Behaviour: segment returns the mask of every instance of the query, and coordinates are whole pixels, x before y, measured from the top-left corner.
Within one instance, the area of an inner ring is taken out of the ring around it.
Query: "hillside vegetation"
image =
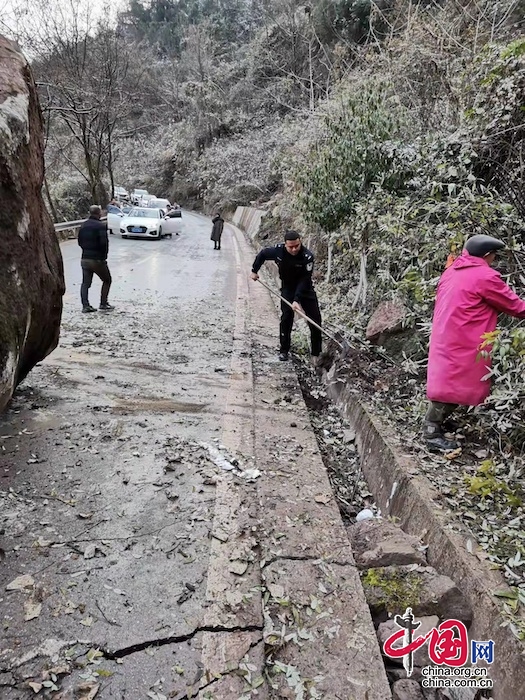
[[[108,19],[93,23],[78,0],[71,0],[67,16],[50,15],[46,3],[39,0],[32,11],[38,25],[18,25],[22,42],[31,49],[47,122],[47,195],[55,217],[65,220],[83,214],[89,201],[106,201],[112,183],[146,188],[190,208],[231,213],[237,205],[253,205],[267,209],[260,241],[278,239],[286,227],[298,227],[316,252],[326,315],[360,338],[370,314],[382,299],[399,299],[406,306],[405,333],[387,349],[398,365],[397,377],[374,386],[375,398],[410,425],[416,426],[423,412],[426,351],[436,284],[449,254],[458,254],[468,234],[491,233],[506,241],[511,249],[500,270],[520,295],[525,295],[525,23],[525,0],[315,0],[307,5],[288,0],[132,0],[113,25]],[[525,330],[522,323],[506,318],[493,339],[493,376],[496,384],[490,401],[466,424],[471,436],[487,444],[489,458],[482,474],[465,484],[482,505],[518,522],[523,513],[525,420]],[[517,550],[525,554],[520,526],[503,537],[508,560],[494,554],[494,560],[504,567]],[[524,585],[520,554],[514,561],[517,579]]]

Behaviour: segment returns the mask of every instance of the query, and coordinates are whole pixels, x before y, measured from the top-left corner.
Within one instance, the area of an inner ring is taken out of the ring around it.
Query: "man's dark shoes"
[[[99,308],[102,311],[110,311],[114,310],[115,307],[107,303],[103,304],[101,304]]]
[[[456,441],[450,440],[441,435],[433,437],[424,439],[428,450],[432,452],[444,453],[452,451],[458,449],[459,445]]]
[[[455,450],[459,447],[458,443],[452,440],[446,439],[442,433],[442,429],[440,424],[429,421],[425,421],[423,428],[423,433],[426,445],[428,450],[434,452],[444,453]]]
[[[289,354],[286,352],[280,352],[278,358],[281,361],[288,361],[289,359]]]
[[[82,312],[84,313],[88,313],[95,312],[98,310],[90,305],[87,305],[82,308]]]

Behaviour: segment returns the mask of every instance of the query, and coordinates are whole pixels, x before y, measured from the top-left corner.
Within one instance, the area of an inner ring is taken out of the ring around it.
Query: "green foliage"
[[[510,58],[517,58],[521,57],[525,55],[525,38],[519,38],[511,43],[503,49],[500,53],[500,58],[505,61]]]
[[[389,28],[386,18],[394,3],[389,0],[378,0],[375,4],[369,0],[320,0],[312,4],[312,20],[317,33],[324,41],[329,42],[342,40],[351,43],[362,43],[369,35],[371,24],[371,14],[373,6],[382,12],[375,13],[374,32],[377,37],[384,37]]]
[[[381,590],[380,599],[381,602],[388,612],[393,614],[402,610],[408,606],[415,607],[420,603],[422,580],[416,572],[400,571],[394,567],[390,568],[378,567],[380,568],[368,569],[362,576],[362,582],[366,593],[367,589],[377,589]],[[376,597],[372,594],[372,601]]]
[[[57,213],[60,221],[68,221],[77,220],[86,216],[92,202],[91,195],[87,182],[79,176],[75,177],[56,179],[52,182],[51,189],[52,199],[58,203]]]
[[[129,10],[124,21],[134,29],[137,40],[146,42],[156,47],[158,53],[163,56],[180,56],[184,46],[188,28],[206,21],[209,26],[209,31],[216,42],[224,46],[231,46],[250,39],[260,18],[260,12],[242,0],[151,0],[147,3],[143,0],[130,0]]]
[[[523,495],[519,489],[512,488],[508,485],[506,480],[508,476],[505,469],[501,465],[497,465],[491,460],[484,460],[478,469],[476,475],[472,476],[465,476],[464,480],[469,489],[470,493],[483,499],[502,500],[504,504],[513,508],[517,508],[523,504]]]
[[[399,133],[399,109],[385,84],[373,81],[365,84],[357,91],[344,90],[326,105],[320,127],[320,133],[305,159],[299,163],[294,173],[298,188],[297,197],[298,205],[308,221],[314,222],[327,231],[334,231],[346,222],[354,213],[357,200],[369,191],[373,185],[388,185],[395,172],[391,167],[394,160],[392,143]]]
[[[492,366],[489,376],[493,384],[493,388],[488,409],[486,415],[481,416],[480,431],[486,430],[489,426],[498,431],[501,440],[508,448],[525,443],[525,391],[523,382],[525,355],[525,329],[519,325],[515,319],[506,319],[504,327],[487,336],[482,347],[490,352],[492,360]]]

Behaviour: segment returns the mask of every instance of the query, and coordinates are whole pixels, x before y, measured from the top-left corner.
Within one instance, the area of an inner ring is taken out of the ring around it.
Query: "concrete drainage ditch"
[[[386,640],[401,629],[395,619],[396,614],[402,616],[409,606],[419,626],[412,637],[425,636],[448,619],[458,620],[471,630],[475,616],[472,601],[459,576],[454,581],[440,565],[440,557],[428,557],[429,543],[415,534],[419,526],[403,529],[399,526],[400,518],[386,508],[386,502],[376,501],[378,475],[369,485],[366,477],[374,467],[371,458],[361,459],[363,445],[363,423],[355,422],[348,408],[349,397],[333,387],[341,388],[341,381],[334,382],[334,372],[325,386],[302,363],[296,363],[300,384],[314,430],[347,531],[381,648]],[[413,669],[409,678],[402,658],[392,659],[383,654],[385,668],[394,700],[479,700],[490,697],[511,699],[520,697],[517,691],[502,691],[496,679],[494,691],[466,687],[437,689],[430,687],[423,670],[435,662],[437,651],[431,640],[415,652],[412,659]],[[480,635],[478,623],[475,639],[489,639]],[[493,679],[496,674],[489,668],[488,676]],[[383,517],[377,517],[378,506]],[[426,534],[421,527],[418,534]]]

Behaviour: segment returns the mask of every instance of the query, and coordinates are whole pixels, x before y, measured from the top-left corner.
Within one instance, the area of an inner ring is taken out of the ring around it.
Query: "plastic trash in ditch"
[[[372,510],[366,508],[362,510],[356,515],[356,522],[360,522],[364,520],[371,519],[375,519],[376,517]]]

